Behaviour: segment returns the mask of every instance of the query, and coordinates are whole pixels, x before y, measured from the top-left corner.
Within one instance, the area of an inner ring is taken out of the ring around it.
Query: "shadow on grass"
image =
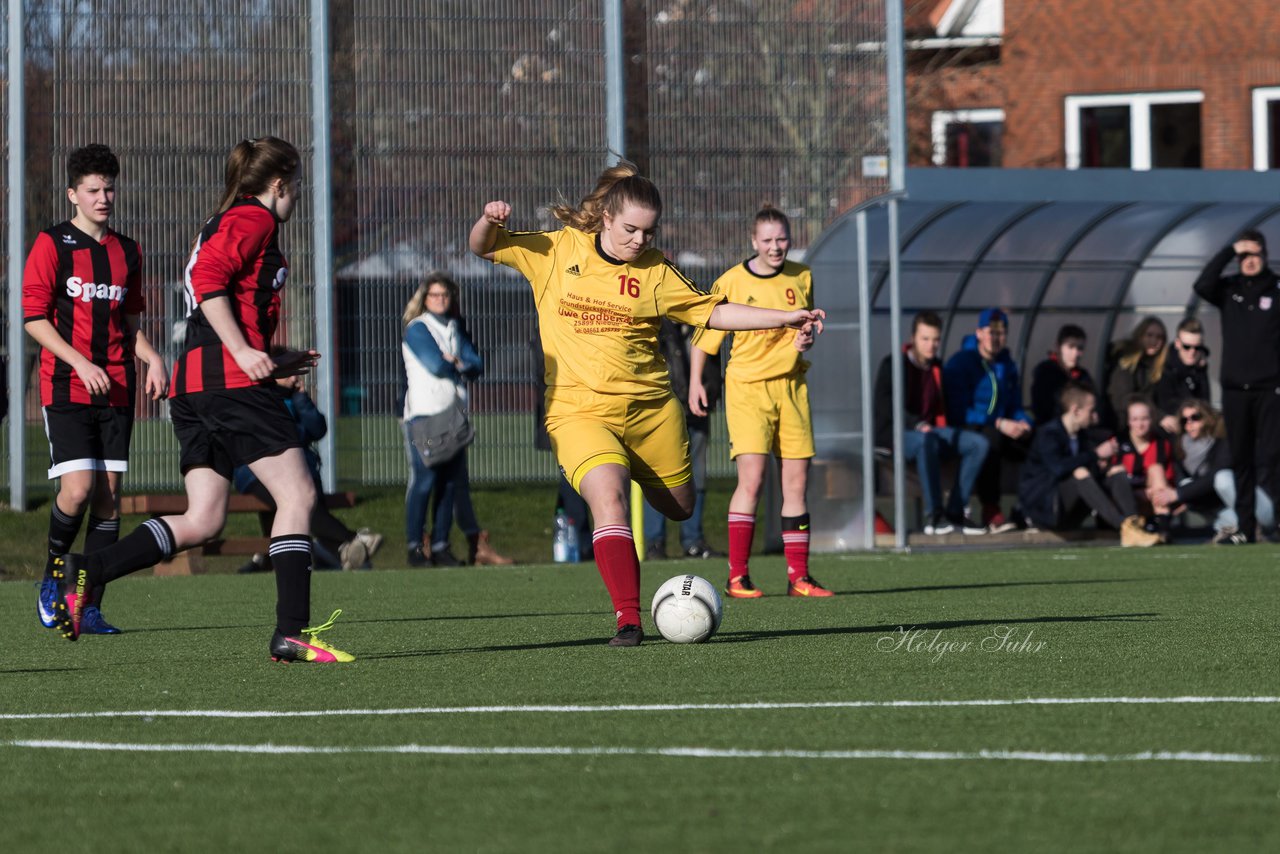
[[[586,612],[545,612],[451,615],[384,617],[359,619],[343,618],[338,622],[342,625],[393,623],[406,623],[475,620],[517,619],[522,618],[588,616],[599,615],[598,611]],[[242,624],[233,624],[198,626],[155,626],[140,628],[126,628],[123,633],[132,634],[140,634],[162,632],[237,630],[263,627],[262,623],[248,625]]]
[[[1127,622],[1149,622],[1160,618],[1159,612],[1136,613],[964,620],[917,623],[906,622],[889,625],[858,626],[728,632],[718,633],[711,643],[737,643],[793,637],[832,636],[851,634],[893,634],[901,629],[914,630],[942,630],[968,627],[1066,623]],[[594,638],[522,644],[509,644],[426,650],[410,650],[360,655],[361,660],[394,659],[445,655],[542,650],[606,645],[608,638]]]
[[[61,667],[29,668],[6,668],[0,667],[0,675],[15,674],[37,674],[63,672],[74,672],[86,669],[81,667]]]
[[[1147,582],[1164,579],[1107,578],[1103,579],[1082,579],[1031,581],[998,582],[967,584],[939,585],[928,585],[905,587],[859,590],[839,590],[837,595],[869,595],[933,591],[999,588],[1031,586],[1076,585]]]

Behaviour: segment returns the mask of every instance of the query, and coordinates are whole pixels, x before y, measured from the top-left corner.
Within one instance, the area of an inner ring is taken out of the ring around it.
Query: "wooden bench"
[[[203,556],[208,555],[248,555],[267,552],[270,538],[259,536],[246,536],[213,539],[179,553],[172,560],[161,563],[155,569],[155,575],[189,575],[205,571]],[[128,515],[148,515],[154,517],[184,514],[188,506],[186,494],[140,494],[126,495],[121,498],[121,513]],[[255,496],[232,494],[228,500],[228,513],[254,513],[270,511],[270,507]],[[355,492],[341,492],[324,495],[326,506],[332,509],[350,508],[356,506]]]

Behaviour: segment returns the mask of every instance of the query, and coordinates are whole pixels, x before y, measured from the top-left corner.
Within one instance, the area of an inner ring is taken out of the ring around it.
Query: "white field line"
[[[717,703],[581,705],[509,705],[418,707],[375,709],[287,710],[114,710],[58,713],[52,712],[0,714],[0,720],[56,720],[110,718],[217,718],[235,719],[297,717],[442,715],[454,714],[547,713],[569,714],[627,712],[728,711],[887,708],[930,708],[1075,705],[1133,705],[1280,704],[1278,696],[1179,696],[1175,697],[1112,697],[931,700]]]
[[[19,748],[144,753],[220,753],[282,755],[399,754],[466,756],[542,756],[577,757],[650,756],[703,759],[901,760],[934,761],[1022,761],[1058,763],[1171,762],[1229,763],[1269,763],[1277,761],[1275,757],[1247,754],[1176,751],[1160,751],[1123,754],[988,750],[958,752],[899,750],[751,750],[696,747],[645,748],[631,747],[512,746],[404,745],[366,746],[328,746],[261,744],[163,744],[95,742],[54,740],[17,740],[0,742],[4,746]]]

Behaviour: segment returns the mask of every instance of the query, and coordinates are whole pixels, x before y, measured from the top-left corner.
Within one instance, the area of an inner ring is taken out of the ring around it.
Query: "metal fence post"
[[[326,492],[335,492],[337,484],[336,435],[338,431],[339,397],[336,381],[337,354],[334,321],[335,288],[333,254],[333,204],[331,165],[328,0],[311,0],[312,115],[314,132],[312,177],[315,315],[315,347],[323,356],[316,370],[317,402],[329,420],[329,430],[320,442],[323,486]]]
[[[8,221],[8,319],[9,451],[10,505],[13,510],[26,511],[25,457],[25,411],[26,383],[25,332],[22,320],[22,284],[25,252],[24,229],[25,170],[24,19],[23,0],[9,0],[8,7],[8,205],[7,209]]]
[[[626,156],[625,145],[625,61],[623,45],[623,27],[622,0],[604,0],[604,34],[606,106],[606,131],[607,163],[613,165]]]

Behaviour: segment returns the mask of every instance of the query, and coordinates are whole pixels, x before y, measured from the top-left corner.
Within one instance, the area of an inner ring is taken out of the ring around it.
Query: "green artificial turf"
[[[111,587],[103,611],[128,632],[69,643],[37,625],[31,581],[0,583],[0,618],[8,631],[0,660],[0,840],[13,852],[70,844],[96,851],[961,851],[1235,851],[1280,849],[1280,703],[1271,702],[838,707],[831,703],[1045,698],[1271,697],[1280,695],[1275,619],[1280,595],[1280,550],[1262,546],[815,556],[813,573],[842,595],[826,600],[787,599],[778,557],[753,561],[764,600],[726,602],[722,631],[708,644],[682,647],[651,639],[638,649],[609,649],[613,618],[591,565],[316,574],[313,616],[344,608],[331,641],[359,657],[349,666],[272,665],[266,656],[275,596],[271,577],[218,574],[186,578],[130,578]],[[1260,756],[1262,762],[1078,761],[705,755],[733,751],[1019,751],[1111,757],[1166,751]],[[265,717],[14,718],[98,710],[257,710]],[[452,707],[795,703],[795,708],[441,710]],[[644,593],[691,567],[720,584],[720,562],[666,561],[645,565]],[[265,745],[327,747],[345,752],[303,755],[196,752],[189,745]],[[351,751],[356,748],[406,749],[406,745],[479,749],[456,755]],[[36,739],[119,745],[104,751],[16,746]],[[702,755],[608,754],[603,749],[701,748]],[[492,752],[500,748],[595,749],[595,754],[531,755]],[[178,745],[182,752],[142,752],[138,745]]]

